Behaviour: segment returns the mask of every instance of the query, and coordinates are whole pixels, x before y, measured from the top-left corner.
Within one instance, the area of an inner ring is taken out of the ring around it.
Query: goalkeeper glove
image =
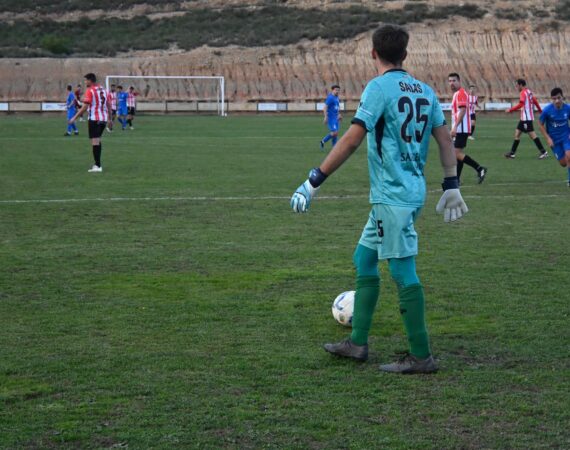
[[[308,179],[300,186],[296,190],[291,198],[290,204],[294,212],[303,213],[308,210],[311,201],[316,195],[320,185],[328,177],[319,168],[315,168],[310,171]]]
[[[444,215],[444,222],[452,222],[459,219],[469,211],[460,193],[458,178],[456,177],[449,177],[444,179],[442,186],[444,192],[436,207],[436,212]]]

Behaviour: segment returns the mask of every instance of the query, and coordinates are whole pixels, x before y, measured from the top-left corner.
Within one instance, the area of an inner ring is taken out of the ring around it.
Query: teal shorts
[[[421,207],[408,207],[379,204],[373,204],[370,214],[359,241],[359,244],[371,249],[377,251],[379,260],[395,258],[403,258],[418,255],[418,237],[413,225],[421,213]]]

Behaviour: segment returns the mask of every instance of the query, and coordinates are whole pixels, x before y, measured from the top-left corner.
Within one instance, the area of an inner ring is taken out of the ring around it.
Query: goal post
[[[134,85],[140,95],[137,101],[158,102],[165,102],[165,105],[177,103],[196,103],[197,107],[196,111],[201,111],[200,105],[215,105],[210,108],[205,106],[204,110],[214,112],[221,116],[227,116],[225,104],[225,80],[223,76],[163,76],[157,75],[153,76],[145,75],[107,75],[105,79],[105,86],[108,92],[111,84],[122,85],[126,91],[130,85]],[[165,110],[168,111],[168,105]]]

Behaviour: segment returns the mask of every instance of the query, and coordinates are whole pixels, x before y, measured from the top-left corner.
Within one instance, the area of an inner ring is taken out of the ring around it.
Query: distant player
[[[138,96],[138,92],[136,92],[134,87],[130,86],[128,91],[127,104],[127,110],[128,114],[127,117],[127,121],[131,130],[135,130],[134,129],[132,122],[134,118],[136,111],[136,96]]]
[[[71,85],[67,85],[67,96],[66,101],[67,119],[68,121],[75,116],[77,111],[76,106],[76,98]],[[75,123],[67,123],[67,130],[64,136],[71,136],[72,132],[78,136],[79,132]]]
[[[76,108],[81,108],[82,106],[81,100],[82,98],[82,88],[81,84],[78,84],[74,92],[74,93],[76,100]],[[82,113],[78,121],[84,121],[83,116],[83,114]]]
[[[111,108],[112,115],[111,116],[111,121],[114,126],[114,120],[116,119],[117,113],[117,100],[116,85],[111,83],[110,87],[110,91],[108,94],[108,100],[110,104]],[[112,132],[112,127],[107,127],[107,132]]]
[[[128,109],[127,105],[128,93],[124,91],[122,85],[118,85],[117,88],[117,114],[118,120],[121,124],[123,132],[126,128],[127,122]]]
[[[562,89],[557,87],[551,90],[551,96],[552,103],[546,106],[542,112],[539,119],[539,127],[556,157],[562,167],[566,167],[568,171],[568,186],[570,189],[570,128],[569,124],[570,114],[570,105],[565,103]]]
[[[320,185],[338,169],[357,149],[367,135],[371,209],[353,256],[353,261],[356,267],[356,289],[351,336],[340,342],[324,344],[325,350],[335,355],[359,361],[368,360],[368,338],[380,291],[379,260],[387,260],[390,272],[397,286],[400,312],[408,338],[409,352],[396,362],[379,366],[381,371],[404,374],[436,372],[438,368],[431,352],[425,320],[425,304],[424,291],[416,270],[416,256],[418,252],[418,241],[415,223],[425,202],[426,188],[424,172],[431,135],[437,141],[445,179],[442,185],[444,192],[436,210],[443,213],[445,222],[458,220],[468,210],[460,193],[456,169],[457,162],[443,112],[432,88],[407,73],[401,66],[407,55],[408,33],[399,26],[386,24],[374,32],[372,57],[378,75],[368,83],[362,94],[360,104],[350,127],[319,167],[311,170],[309,177],[295,192],[290,200],[294,212],[303,213],[307,211]],[[312,254],[320,255],[317,246]]]
[[[108,95],[104,88],[97,84],[96,74],[90,73],[85,75],[86,92],[83,101],[83,105],[75,115],[68,122],[72,124],[88,109],[88,128],[93,150],[94,164],[88,172],[93,173],[102,172],[101,157],[102,149],[101,138],[106,126],[112,127],[111,116],[111,108],[108,99]]]
[[[339,84],[331,86],[331,91],[326,98],[323,110],[324,116],[324,123],[328,126],[329,132],[320,142],[320,148],[324,151],[325,143],[332,139],[332,148],[336,143],[338,138],[339,124],[342,119],[340,112],[340,101],[339,96],[340,88]]]
[[[540,153],[538,159],[544,159],[548,154],[534,130],[533,122],[534,118],[534,107],[536,107],[538,112],[542,112],[540,105],[529,88],[526,87],[526,81],[523,79],[516,79],[516,86],[520,93],[520,100],[518,104],[513,107],[506,110],[506,113],[510,113],[520,109],[521,113],[520,120],[515,131],[514,141],[510,152],[504,153],[506,158],[511,159],[515,158],[517,149],[520,143],[520,138],[522,133],[528,133],[529,137],[533,140]]]
[[[463,152],[467,145],[467,140],[471,130],[471,120],[469,112],[469,96],[465,90],[461,85],[460,75],[456,73],[450,73],[448,76],[448,82],[451,89],[454,93],[452,101],[452,125],[451,134],[457,159],[457,175],[460,180],[462,169],[464,164],[471,166],[477,173],[479,184],[483,182],[487,173],[487,168],[481,165]]]
[[[468,139],[475,140],[474,135],[476,123],[476,109],[479,105],[478,100],[477,89],[475,85],[469,85],[469,111],[471,122],[471,130]]]

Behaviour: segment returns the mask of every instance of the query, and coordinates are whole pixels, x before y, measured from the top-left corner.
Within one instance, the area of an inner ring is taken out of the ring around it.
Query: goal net
[[[120,75],[107,75],[105,83],[108,92],[112,84],[119,85],[126,91],[132,86],[138,94],[136,98],[137,102],[137,109],[149,111],[178,112],[194,112],[216,114],[224,117],[227,111],[225,103],[224,90],[224,76],[142,76]]]

